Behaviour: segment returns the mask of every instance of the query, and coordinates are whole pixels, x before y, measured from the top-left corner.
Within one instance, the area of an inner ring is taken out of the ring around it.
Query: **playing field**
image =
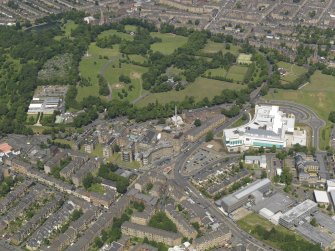
[[[162,41],[162,42],[152,44],[151,46],[151,50],[155,52],[156,51],[158,51],[166,55],[173,53],[175,49],[176,49],[184,45],[187,41],[187,37],[179,36],[174,34],[168,33],[164,33],[152,32],[151,35],[153,37],[157,37],[163,40]]]
[[[330,112],[335,110],[335,77],[322,74],[318,70],[311,78],[311,83],[306,85],[302,89],[298,90],[279,90],[275,93],[267,94],[266,99],[284,100],[288,100],[303,104],[308,106],[316,112],[323,120],[327,121]],[[324,134],[324,136],[321,135],[320,147],[324,148],[328,144],[329,140],[329,129],[327,129]],[[329,127],[329,123],[327,126]]]
[[[227,78],[232,79],[237,82],[238,81],[240,82],[244,80],[245,75],[248,70],[248,68],[247,66],[239,65],[234,65],[230,67],[226,76]]]
[[[139,106],[144,106],[150,103],[153,103],[157,101],[162,104],[167,103],[171,101],[181,101],[187,96],[193,96],[196,101],[202,100],[203,98],[207,97],[210,99],[217,95],[221,93],[222,90],[227,89],[240,89],[242,85],[209,79],[199,77],[194,83],[188,85],[184,90],[178,91],[173,90],[168,92],[160,93],[156,93],[150,94],[138,103]]]
[[[127,96],[123,98],[128,100],[132,101],[144,93],[144,90],[142,90],[141,77],[142,74],[147,71],[147,68],[131,64],[122,64],[121,68],[115,67],[114,69],[111,64],[106,70],[105,75],[106,80],[108,81],[112,88],[112,99],[120,99],[118,93],[121,92],[123,88],[127,92]],[[131,78],[131,83],[133,86],[133,88],[130,92],[129,85],[120,82],[118,77],[122,74]]]
[[[307,72],[307,71],[308,70],[303,67],[289,63],[283,62],[281,61],[277,63],[277,66],[286,70],[286,74],[283,76],[281,78],[283,84],[292,82],[298,78],[301,75]]]
[[[237,59],[237,63],[242,64],[250,64],[253,62],[251,61],[252,55],[250,54],[246,54],[243,53],[239,54],[239,55]]]
[[[205,72],[206,77],[207,76],[209,76],[216,77],[214,76],[222,77],[226,77],[227,73],[227,71],[223,68],[217,68],[215,69],[210,69]]]
[[[227,52],[231,52],[233,54],[237,56],[239,53],[239,47],[235,45],[231,44],[230,45],[230,49],[226,49],[226,44],[222,43],[212,42],[214,41],[208,41],[206,45],[201,51],[201,52],[208,53],[216,53],[220,51],[222,51],[223,54]]]

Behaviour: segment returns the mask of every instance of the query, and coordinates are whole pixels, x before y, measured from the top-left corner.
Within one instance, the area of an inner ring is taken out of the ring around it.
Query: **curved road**
[[[312,137],[312,145],[317,149],[315,150],[320,151],[319,145],[320,137],[320,132],[321,128],[325,126],[326,124],[324,120],[320,119],[318,115],[312,109],[307,106],[289,101],[272,100],[270,101],[263,101],[258,103],[263,104],[279,105],[282,109],[287,109],[291,112],[301,114],[297,116],[297,122],[303,123],[309,125],[312,129],[313,134]]]

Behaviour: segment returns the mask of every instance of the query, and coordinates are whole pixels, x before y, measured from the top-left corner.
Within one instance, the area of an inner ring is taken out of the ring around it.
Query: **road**
[[[240,229],[232,220],[225,215],[223,213],[220,209],[216,207],[213,201],[211,201],[207,198],[203,197],[201,193],[192,185],[188,178],[182,175],[181,173],[185,164],[187,160],[191,155],[204,141],[204,138],[194,143],[188,148],[189,150],[181,153],[177,158],[175,162],[174,171],[174,179],[180,187],[188,188],[190,192],[190,197],[195,201],[200,203],[212,216],[216,218],[218,222],[222,223],[230,229],[234,237],[236,237],[240,239],[242,243],[248,246],[253,246],[255,250],[276,250],[271,247],[267,245],[256,239],[244,231]],[[239,115],[225,122],[225,123],[214,131],[217,132],[224,129],[228,127],[240,118],[243,115]]]

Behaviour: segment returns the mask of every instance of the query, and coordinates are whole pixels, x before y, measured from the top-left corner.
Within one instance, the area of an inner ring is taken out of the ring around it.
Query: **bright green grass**
[[[205,72],[205,74],[207,77],[210,72],[211,74],[210,76],[214,77],[215,76],[222,77],[226,77],[227,73],[227,71],[223,68],[218,68],[214,69],[210,69]]]
[[[163,40],[162,41],[162,42],[152,44],[151,47],[151,48],[154,52],[158,51],[162,53],[167,55],[173,53],[175,49],[176,49],[184,45],[187,41],[187,37],[180,36],[173,34],[168,33],[164,33],[164,34],[156,32],[152,32],[151,35],[153,37],[157,37]]]
[[[95,149],[93,150],[91,155],[97,157],[103,157],[103,148],[101,144],[96,144]]]
[[[222,43],[212,42],[214,41],[208,41],[206,45],[201,51],[205,53],[215,53],[221,51],[222,51],[223,54],[229,52],[237,56],[239,53],[239,47],[235,45],[231,44],[230,45],[230,49],[228,50],[225,48],[226,44]]]
[[[90,187],[89,187],[88,191],[91,192],[95,192],[100,194],[104,194],[106,191],[104,187],[100,184],[96,183],[95,183]]]
[[[306,85],[302,89],[298,90],[280,90],[276,93],[268,94],[265,99],[283,100],[287,100],[292,101],[303,104],[309,107],[315,111],[323,120],[327,121],[330,112],[335,110],[335,77],[322,74],[318,70],[311,78],[311,83]],[[330,130],[326,128],[324,140],[320,134],[320,147],[323,148],[329,144]],[[330,123],[326,126],[329,127]]]
[[[230,67],[226,76],[227,78],[232,79],[235,81],[243,81],[245,75],[248,70],[248,68],[247,66],[239,65],[234,65]]]
[[[121,68],[118,68],[118,66],[114,68],[110,65],[107,69],[105,73],[105,77],[109,83],[112,87],[113,91],[112,92],[112,98],[115,99],[120,99],[118,95],[119,92],[122,92],[123,87],[128,92],[128,96],[123,99],[125,99],[129,100],[127,101],[132,101],[144,93],[143,89],[142,91],[141,76],[142,74],[147,71],[147,68],[131,64],[125,64],[123,63]],[[130,77],[132,81],[132,85],[134,86],[133,90],[131,91],[128,90],[128,85],[121,83],[119,83],[119,76],[122,74]]]
[[[193,96],[196,101],[202,100],[203,98],[207,97],[210,99],[219,94],[225,89],[240,89],[242,85],[209,79],[199,77],[194,83],[188,85],[184,90],[178,91],[173,90],[168,92],[158,93],[154,93],[149,95],[138,103],[139,106],[144,106],[150,103],[158,102],[163,104],[167,103],[171,101],[181,101],[187,96]]]
[[[286,75],[281,78],[283,81],[283,83],[288,82],[288,83],[292,82],[298,78],[301,75],[307,72],[307,71],[308,70],[303,67],[289,63],[283,62],[282,61],[277,63],[278,67],[286,69],[287,72]]]
[[[101,33],[98,37],[103,37],[111,35],[116,35],[120,37],[122,39],[129,40],[133,40],[133,36],[132,36],[129,34],[121,32],[114,30],[110,29],[112,30],[108,30]]]

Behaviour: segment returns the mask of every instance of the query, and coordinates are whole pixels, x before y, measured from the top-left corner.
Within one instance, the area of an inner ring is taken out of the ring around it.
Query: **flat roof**
[[[291,222],[303,215],[310,210],[315,207],[317,207],[317,204],[311,200],[309,199],[308,199],[304,201],[291,209],[284,214],[283,215],[281,218],[288,222]]]
[[[240,189],[234,193],[226,196],[221,201],[228,205],[231,205],[235,203],[240,199],[244,197],[249,195],[255,191],[256,191],[262,187],[263,186],[271,183],[271,182],[267,177],[266,179],[258,180],[257,180],[245,187]]]
[[[329,203],[329,200],[328,195],[326,191],[314,190],[314,194],[316,202],[319,203]]]

